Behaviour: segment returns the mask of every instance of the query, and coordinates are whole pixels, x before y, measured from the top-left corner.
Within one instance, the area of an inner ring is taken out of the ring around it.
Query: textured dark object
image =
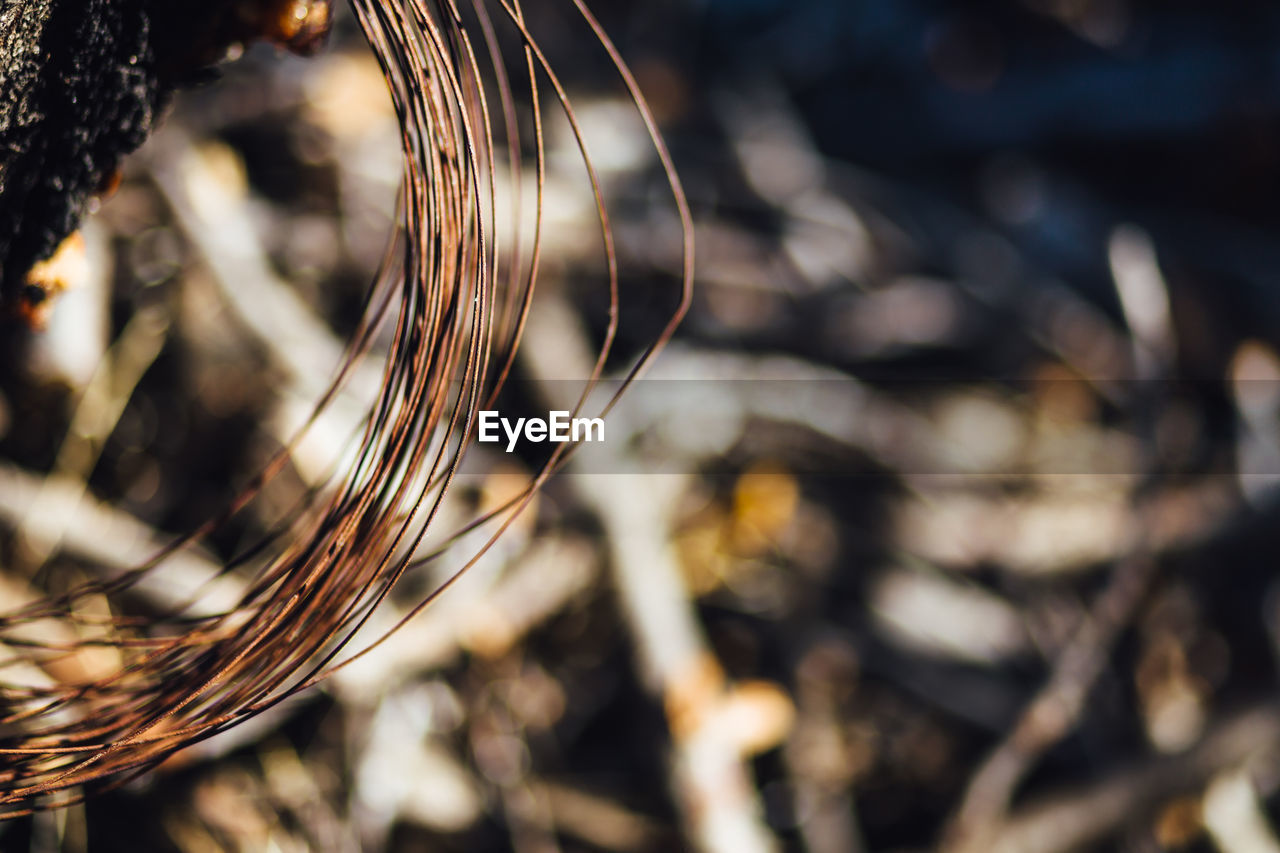
[[[263,37],[299,52],[313,52],[327,32],[330,0],[206,0],[197,3],[172,0],[0,0],[0,303],[10,308],[21,298],[39,300],[41,293],[23,295],[26,273],[35,262],[47,258],[78,223],[91,196],[109,179],[123,156],[138,147],[150,132],[173,89],[198,77],[202,70],[221,58],[229,45]]]
[[[0,67],[4,72],[0,101],[0,297],[8,305],[18,297],[31,264],[48,256],[75,227],[90,197],[123,156],[140,145],[152,128],[168,91],[159,71],[150,18],[141,0],[4,0],[0,18]]]

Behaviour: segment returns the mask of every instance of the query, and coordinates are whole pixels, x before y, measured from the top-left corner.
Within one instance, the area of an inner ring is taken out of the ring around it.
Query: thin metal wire
[[[349,345],[343,370],[315,409],[311,423],[329,405],[382,326],[392,326],[382,387],[364,425],[355,459],[329,491],[317,491],[290,521],[226,567],[226,571],[260,565],[235,609],[197,618],[176,613],[157,623],[87,616],[82,605],[90,596],[117,596],[149,572],[163,570],[165,559],[242,510],[286,464],[295,444],[285,447],[221,514],[144,565],[113,579],[87,583],[0,617],[0,640],[23,660],[47,667],[89,648],[108,646],[123,662],[113,675],[78,684],[56,679],[35,686],[0,680],[0,818],[67,805],[144,773],[179,749],[228,729],[322,679],[368,652],[433,601],[493,544],[565,457],[563,445],[517,496],[470,526],[493,523],[492,536],[463,568],[382,636],[360,648],[347,648],[410,566],[473,437],[478,411],[491,403],[510,374],[537,285],[543,246],[546,167],[544,92],[564,114],[576,141],[596,205],[609,294],[608,326],[581,399],[599,382],[621,323],[618,260],[605,195],[565,89],[531,32],[520,0],[351,0],[357,19],[382,69],[400,125],[404,158],[401,224],[367,298],[365,317]],[[605,50],[638,110],[666,176],[683,228],[684,254],[679,306],[627,375],[624,388],[671,336],[689,304],[693,277],[693,228],[685,196],[653,117],[622,57],[581,0],[571,5]],[[51,618],[99,628],[93,638],[52,644],[26,640],[22,629]],[[533,163],[536,216],[522,218],[520,188],[524,161]],[[532,117],[532,137],[520,139],[520,108]],[[520,59],[507,65],[500,39],[516,44]],[[498,189],[501,170],[513,190],[503,199]]]

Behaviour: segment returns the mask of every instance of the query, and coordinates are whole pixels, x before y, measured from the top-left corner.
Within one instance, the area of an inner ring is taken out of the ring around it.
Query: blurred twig
[[[54,551],[67,531],[75,507],[87,489],[87,482],[104,444],[114,429],[140,380],[159,354],[167,338],[168,321],[162,308],[153,307],[141,311],[132,318],[110,348],[83,392],[49,476],[17,525],[25,559],[36,567],[43,564]]]
[[[1082,849],[1106,836],[1121,824],[1150,811],[1168,797],[1198,788],[1219,772],[1261,755],[1273,754],[1280,746],[1280,718],[1272,698],[1216,724],[1194,748],[1178,756],[1154,759],[1081,788],[1040,800],[1013,813],[990,832],[980,850],[986,853],[1061,853]]]
[[[287,445],[305,422],[313,403],[324,395],[345,363],[343,345],[289,284],[274,274],[255,228],[242,165],[232,150],[217,146],[200,149],[175,128],[163,133],[151,163],[152,173],[185,234],[197,249],[241,324],[266,348],[275,364],[285,369],[292,380],[291,395],[282,400],[281,417],[271,419],[278,440]],[[323,419],[306,432],[309,441],[323,440],[325,445],[308,454],[303,443],[294,457],[302,472],[314,480],[349,448],[343,446],[361,421],[383,380],[379,368],[360,360],[350,364],[340,393],[323,411]]]
[[[80,489],[71,489],[63,500],[62,492],[33,475],[10,466],[0,465],[0,518],[12,524],[23,518],[36,535],[50,536],[57,532],[62,550],[89,561],[103,569],[109,578],[144,565],[169,546],[169,539],[126,512],[84,497]],[[167,555],[161,569],[141,575],[132,589],[160,610],[173,610],[189,604],[186,614],[199,617],[233,610],[244,594],[244,584],[211,559],[188,547]],[[28,509],[43,493],[51,503],[48,512],[29,517]]]
[[[1248,772],[1243,768],[1225,770],[1212,780],[1203,798],[1203,824],[1223,853],[1280,853],[1280,845],[1275,838]]]
[[[946,831],[946,847],[956,853],[978,853],[989,849],[991,834],[1008,808],[1016,789],[1040,756],[1078,725],[1086,700],[1107,663],[1116,640],[1130,622],[1158,572],[1159,563],[1151,553],[1151,532],[1156,528],[1152,486],[1161,464],[1153,426],[1162,395],[1159,385],[1174,362],[1176,347],[1167,288],[1148,237],[1135,229],[1120,229],[1112,236],[1111,253],[1113,279],[1134,338],[1132,345],[1136,375],[1135,419],[1144,438],[1143,480],[1136,495],[1126,555],[1114,565],[1106,587],[1093,603],[1085,619],[1055,660],[1049,680],[1022,712],[1016,724],[972,776],[961,804]]]
[[[979,853],[991,850],[991,832],[1007,809],[1015,789],[1040,756],[1076,726],[1090,692],[1106,664],[1117,636],[1128,624],[1156,572],[1156,562],[1144,554],[1135,554],[1116,565],[1108,585],[1091,607],[1090,613],[1055,661],[1050,678],[1021,713],[1016,724],[970,779],[963,801],[947,832],[946,848],[954,853]]]
[[[175,128],[168,128],[153,152],[152,173],[173,210],[180,225],[216,278],[238,319],[269,351],[274,361],[288,370],[301,396],[315,400],[327,390],[335,372],[343,362],[344,347],[289,285],[272,271],[256,230],[241,162],[230,149],[216,145],[201,150]],[[381,375],[376,369],[365,366],[362,387],[367,393],[381,385]]]
[[[709,853],[750,853],[776,850],[777,843],[761,819],[761,808],[733,730],[716,715],[727,695],[724,673],[706,643],[670,546],[670,510],[684,478],[645,474],[639,462],[616,455],[618,475],[589,472],[576,457],[572,485],[600,519],[608,545],[615,582],[651,688],[662,694],[674,743],[673,782],[691,841]],[[592,360],[577,320],[564,302],[546,297],[531,316],[526,332],[525,366],[555,408],[573,409],[574,403],[561,389],[565,377],[586,376]]]

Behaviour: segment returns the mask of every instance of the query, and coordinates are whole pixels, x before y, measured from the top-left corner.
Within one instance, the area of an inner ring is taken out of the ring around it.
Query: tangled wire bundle
[[[564,112],[577,140],[596,204],[608,273],[609,319],[602,346],[583,386],[583,401],[602,376],[620,323],[618,266],[603,191],[564,88],[531,33],[522,0],[351,0],[356,16],[383,70],[399,120],[404,158],[401,222],[366,298],[364,315],[333,385],[315,407],[311,423],[330,405],[381,333],[390,341],[378,396],[366,415],[353,461],[334,484],[293,512],[284,524],[223,568],[252,575],[237,605],[214,614],[196,607],[202,590],[189,590],[189,602],[162,617],[129,615],[123,594],[149,574],[165,572],[169,559],[244,509],[287,464],[296,442],[282,449],[220,515],[134,570],[85,583],[0,617],[0,641],[7,653],[0,675],[0,798],[6,818],[66,805],[146,772],[182,747],[224,731],[313,685],[382,641],[353,646],[351,641],[404,574],[424,559],[419,547],[475,433],[477,412],[490,405],[511,371],[538,280],[545,168],[543,97]],[[581,0],[571,3],[606,51],[642,118],[662,164],[685,231],[682,294],[677,312],[625,376],[629,382],[670,336],[687,305],[692,279],[691,224],[683,192],[638,86],[610,40]],[[478,560],[573,448],[563,444],[517,496],[471,525],[491,532]],[[101,646],[112,649],[120,665],[109,675],[78,683],[59,663]],[[521,216],[522,162],[535,171],[537,215]],[[52,620],[73,628],[51,643],[39,627]],[[460,571],[407,614],[412,619],[460,575]],[[111,615],[83,603],[106,596]],[[516,45],[514,63],[504,58],[503,39]]]

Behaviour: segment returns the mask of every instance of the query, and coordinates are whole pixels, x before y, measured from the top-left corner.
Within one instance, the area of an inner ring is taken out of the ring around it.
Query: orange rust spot
[[[237,7],[238,16],[244,25],[243,37],[246,41],[259,38],[300,55],[311,55],[323,46],[331,27],[333,7],[332,0],[242,0]]]
[[[51,257],[34,265],[27,276],[16,306],[17,313],[31,329],[40,330],[46,326],[53,299],[63,291],[84,280],[88,267],[86,248],[82,235],[77,231],[66,238]]]
[[[94,195],[97,199],[105,201],[113,196],[122,184],[123,176],[122,172],[120,168],[116,168],[105,174],[95,190]]]
[[[281,4],[289,8],[278,19],[277,31],[282,45],[294,52],[303,55],[310,55],[323,46],[331,27],[332,19],[332,5],[330,0],[294,0]]]

